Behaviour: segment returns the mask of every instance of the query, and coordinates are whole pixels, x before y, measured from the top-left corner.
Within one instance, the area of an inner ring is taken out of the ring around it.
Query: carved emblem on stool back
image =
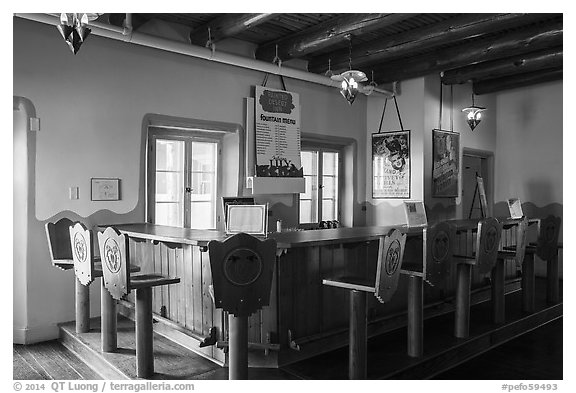
[[[235,316],[248,316],[265,306],[269,305],[269,300],[272,282],[272,276],[276,258],[276,242],[273,238],[262,241],[255,237],[244,233],[239,233],[227,239],[223,242],[215,241],[210,241],[208,245],[208,254],[210,262],[214,292],[214,300],[217,308],[221,308]]]
[[[553,258],[557,255],[559,233],[561,218],[551,215],[540,221],[539,232],[537,243],[536,255],[542,259],[547,261]]]
[[[122,234],[112,227],[109,227],[104,230],[106,231],[98,233],[98,239],[103,273],[104,285],[114,299],[119,300],[124,296],[130,292],[130,277],[128,269],[129,263],[129,250],[126,236]]]
[[[402,234],[399,230],[393,229],[385,236],[380,238],[376,279],[375,295],[382,304],[390,300],[397,288],[401,268],[403,257],[406,238],[406,234]]]
[[[480,221],[478,225],[476,252],[476,263],[478,271],[482,274],[485,274],[491,271],[497,260],[498,252],[502,229],[502,224],[494,218],[487,218]]]
[[[433,286],[443,287],[446,279],[449,275],[450,264],[453,257],[453,253],[455,230],[452,226],[445,222],[440,222],[432,226],[428,231],[426,240],[427,244],[426,267],[425,278],[428,283]]]
[[[78,222],[69,228],[72,253],[75,275],[82,285],[89,285],[93,280],[94,263],[92,258],[93,252],[92,233],[81,223]]]

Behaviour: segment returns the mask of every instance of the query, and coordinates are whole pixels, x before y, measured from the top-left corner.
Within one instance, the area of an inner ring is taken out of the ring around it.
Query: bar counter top
[[[405,224],[395,226],[377,226],[355,227],[351,228],[347,227],[328,229],[277,232],[269,233],[268,238],[276,239],[278,249],[284,249],[300,247],[348,243],[374,240],[395,228],[409,235],[418,235],[422,233],[423,227],[408,228]],[[115,228],[133,238],[146,239],[164,242],[187,244],[204,247],[212,240],[224,241],[228,236],[224,232],[215,230],[202,230],[159,225],[147,223],[113,224]]]

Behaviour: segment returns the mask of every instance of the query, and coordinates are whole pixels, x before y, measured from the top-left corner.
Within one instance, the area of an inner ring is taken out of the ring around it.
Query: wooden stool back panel
[[[61,261],[73,263],[73,258],[70,237],[70,227],[74,224],[69,218],[62,218],[54,223],[50,222],[46,223],[45,227],[47,236],[50,254],[53,264]]]
[[[239,233],[222,242],[216,241],[210,241],[208,245],[214,292],[215,307],[221,308],[236,316],[248,316],[269,304],[273,273],[276,255],[276,242],[273,238],[262,241],[255,237],[244,233]]]
[[[478,228],[476,246],[476,264],[478,272],[482,274],[485,274],[491,271],[497,260],[499,246],[502,230],[502,224],[494,218],[490,217],[482,220],[478,223]]]
[[[557,256],[559,234],[561,219],[560,217],[550,215],[544,219],[541,220],[539,226],[536,253],[542,260],[550,260]]]
[[[445,222],[439,222],[428,229],[426,236],[426,271],[425,280],[431,285],[436,287],[443,288],[450,274],[450,268],[452,261],[454,252],[456,237],[456,232],[455,227]]]
[[[527,242],[528,217],[524,216],[518,224],[516,228],[516,246],[515,250],[516,254],[515,260],[518,267],[522,266],[524,260]]]
[[[106,288],[114,299],[120,300],[124,296],[130,292],[129,255],[128,237],[112,227],[107,227],[103,232],[98,232],[98,238],[103,274],[104,283]]]
[[[392,297],[397,289],[400,273],[403,257],[406,238],[406,234],[402,234],[399,230],[393,229],[385,236],[380,238],[376,279],[375,297],[382,303],[388,302]]]
[[[75,274],[82,285],[89,285],[94,279],[93,241],[92,236],[92,232],[85,227],[82,223],[77,222],[72,226],[69,229],[70,242],[73,256]]]

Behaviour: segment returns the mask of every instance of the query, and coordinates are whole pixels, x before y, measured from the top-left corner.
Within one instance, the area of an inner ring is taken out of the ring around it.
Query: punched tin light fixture
[[[487,109],[483,107],[479,107],[474,104],[474,93],[472,93],[472,106],[462,109],[462,112],[465,112],[467,115],[466,120],[468,124],[472,131],[476,128],[476,127],[481,121],[481,113]]]
[[[351,56],[352,56],[351,36],[349,34],[345,37],[349,40],[349,70],[345,71],[338,75],[330,75],[331,79],[337,81],[341,82],[340,92],[350,105],[353,103],[361,87],[358,82],[363,82],[367,80],[367,78],[364,72],[356,70],[352,70],[351,62],[352,60]]]
[[[60,24],[56,27],[74,54],[77,54],[81,46],[92,30],[86,26],[89,21],[97,18],[99,14],[77,13],[73,13],[69,14],[65,13],[61,13],[60,20]]]

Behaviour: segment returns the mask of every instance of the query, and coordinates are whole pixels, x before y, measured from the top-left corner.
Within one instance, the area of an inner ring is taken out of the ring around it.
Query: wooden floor
[[[527,316],[518,311],[519,293],[507,295],[507,320],[505,325],[496,328],[489,323],[489,304],[485,303],[472,307],[471,320],[471,338],[466,340],[452,338],[453,314],[425,320],[425,353],[422,359],[409,358],[405,353],[406,333],[403,329],[370,339],[368,343],[368,379],[417,379],[462,380],[474,379],[491,380],[563,380],[563,344],[562,305],[550,306],[545,304],[545,299],[541,295],[537,314]],[[14,345],[14,379],[136,379],[133,322],[122,317],[119,321],[119,351],[111,354],[102,354],[99,350],[100,335],[98,321],[94,319],[90,334],[75,335],[72,324],[63,325],[63,331],[69,331],[68,338],[63,337],[66,346],[81,356],[92,367],[87,366],[75,355],[56,341],[26,346]],[[154,334],[156,374],[153,379],[228,379],[228,370],[184,348],[180,347],[164,337]],[[249,369],[249,378],[262,380],[279,379],[321,379],[329,380],[346,379],[348,354],[347,347],[278,369]],[[527,326],[540,327],[519,336],[518,332]],[[104,361],[113,367],[101,367]],[[477,356],[486,349],[499,345]],[[462,359],[466,362],[455,367]]]

